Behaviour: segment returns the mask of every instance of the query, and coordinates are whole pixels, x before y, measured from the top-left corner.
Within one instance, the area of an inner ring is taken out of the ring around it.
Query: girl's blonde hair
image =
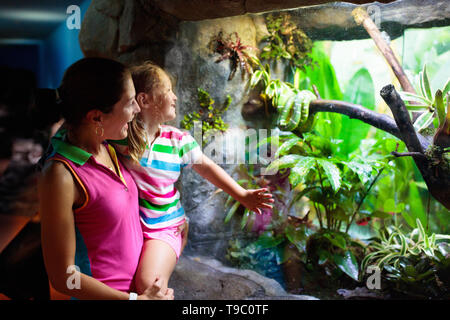
[[[131,73],[136,92],[136,96],[142,92],[149,94],[153,94],[156,87],[161,83],[162,75],[167,73],[162,68],[150,61],[148,61],[140,65],[134,66],[130,68]],[[147,137],[144,123],[138,113],[132,122],[128,130],[128,144],[129,154],[134,161],[139,162],[145,151],[147,143]]]

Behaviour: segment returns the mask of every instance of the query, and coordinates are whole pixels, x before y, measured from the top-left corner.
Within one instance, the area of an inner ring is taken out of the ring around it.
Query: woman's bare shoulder
[[[44,166],[41,173],[41,184],[50,184],[54,186],[74,186],[74,181],[72,175],[69,170],[64,163],[58,161],[48,160]]]

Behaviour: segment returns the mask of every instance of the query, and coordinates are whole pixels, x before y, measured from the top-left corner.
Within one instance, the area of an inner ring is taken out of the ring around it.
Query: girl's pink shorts
[[[174,226],[169,226],[164,228],[156,229],[151,229],[147,228],[143,231],[144,239],[149,239],[160,240],[166,243],[174,250],[176,254],[177,260],[179,259],[181,253],[182,241],[182,237],[181,232],[177,234],[175,233],[178,231],[178,227],[184,223],[184,219],[179,225],[178,223]]]

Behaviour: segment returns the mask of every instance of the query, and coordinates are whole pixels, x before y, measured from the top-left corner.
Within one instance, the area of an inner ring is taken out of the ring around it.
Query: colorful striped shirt
[[[183,222],[185,218],[185,213],[180,201],[180,194],[174,185],[180,175],[181,168],[189,167],[201,160],[202,154],[200,147],[193,137],[187,132],[183,131],[171,126],[161,125],[159,135],[154,141],[150,147],[148,144],[139,164],[132,160],[128,153],[127,140],[115,141],[113,143],[117,151],[124,156],[122,161],[130,171],[139,189],[139,195],[140,217],[143,230],[164,228],[170,226],[174,226]]]

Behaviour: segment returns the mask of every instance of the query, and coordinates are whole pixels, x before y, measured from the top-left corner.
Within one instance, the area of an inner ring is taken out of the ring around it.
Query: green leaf
[[[295,69],[294,80],[294,86],[296,89],[300,89],[301,75],[302,73],[300,69],[298,68]]]
[[[430,100],[425,97],[415,94],[408,92],[403,91],[399,92],[399,94],[403,101],[412,101],[417,102],[423,105],[429,106],[432,105],[432,100]]]
[[[296,163],[304,157],[299,155],[286,155],[282,157],[273,161],[267,168],[268,171],[271,171],[275,169],[277,170],[295,166]]]
[[[354,161],[350,161],[352,162],[343,162],[343,164],[349,168],[352,171],[357,174],[360,180],[363,184],[365,184],[370,180],[370,176],[372,172],[372,166]]]
[[[254,244],[259,247],[264,248],[272,248],[277,246],[284,241],[284,237],[277,236],[277,237],[271,236],[273,235],[262,234],[257,240]]]
[[[348,250],[344,254],[344,256],[339,255],[335,254],[333,258],[334,258],[334,261],[339,268],[340,269],[354,280],[358,281],[359,277],[359,267],[355,257],[354,256],[352,252]]]
[[[377,210],[373,211],[370,215],[371,217],[375,217],[383,219],[388,219],[394,217],[390,214],[379,210]]]
[[[443,94],[441,90],[437,90],[435,96],[435,105],[439,121],[439,127],[443,126],[445,121],[446,116],[446,112],[443,98]]]
[[[254,72],[251,78],[250,85],[251,88],[255,87],[260,81],[262,77],[263,73],[262,70],[258,70]]]
[[[250,211],[246,208],[243,215],[241,222],[241,229],[245,229],[244,228],[246,225],[248,221],[250,215]]]
[[[291,243],[295,245],[299,252],[305,252],[306,248],[306,243],[307,237],[304,228],[298,227],[294,227],[293,225],[289,225],[284,229],[286,237]]]
[[[442,91],[442,95],[445,96],[447,93],[448,92],[450,91],[450,78],[449,78],[446,83]]]
[[[291,185],[295,188],[299,183],[303,182],[305,178],[311,169],[313,169],[315,164],[315,158],[311,157],[304,157],[298,161],[291,170],[291,172],[289,178]]]
[[[417,132],[428,127],[433,121],[435,112],[427,111],[418,117],[414,124],[414,127]]]
[[[412,183],[409,187],[409,195],[407,203],[408,203],[410,208],[408,214],[403,210],[402,214],[409,225],[413,228],[417,228],[416,221],[418,219],[420,219],[421,223],[426,226],[427,220],[427,213],[426,215],[427,210],[422,200],[422,197],[416,184]]]
[[[346,242],[344,237],[342,235],[334,233],[324,233],[323,236],[329,240],[330,240],[331,243],[337,247],[342,248],[340,249],[346,250],[347,248]]]
[[[395,258],[401,254],[398,252],[393,252],[385,256],[377,262],[379,263],[376,265],[380,268],[384,266],[384,265],[389,263],[389,261]]]
[[[326,160],[322,159],[318,159],[317,161],[324,170],[326,176],[331,186],[336,193],[339,189],[341,185],[341,177],[340,172],[337,166],[334,164]]]
[[[433,100],[432,91],[431,89],[429,80],[426,69],[426,63],[423,68],[423,70],[421,74],[421,80],[422,88],[423,92],[422,92],[425,97],[432,101]]]
[[[301,141],[302,141],[302,139],[296,136],[286,141],[279,147],[274,156],[276,158],[277,158],[281,155],[285,155],[290,149]]]
[[[349,84],[345,90],[343,100],[347,102],[363,106],[371,110],[375,110],[375,87],[371,76],[369,72],[366,68],[360,68],[353,76],[349,82]],[[366,138],[371,126],[357,119],[351,119],[345,116],[342,119],[342,130],[337,138],[343,140],[344,142],[340,147],[340,153],[346,155],[354,151],[359,148],[362,139]]]
[[[328,251],[322,250],[320,250],[319,253],[319,257],[318,264],[321,265],[325,264],[331,257],[331,255]]]
[[[225,218],[224,223],[230,222],[229,221],[239,206],[241,204],[238,202],[236,202],[230,209],[227,214]]]
[[[423,227],[421,221],[420,223],[420,219],[416,219],[417,228],[419,229],[419,233],[421,238],[425,245],[425,248],[430,248],[429,241],[428,237]]]

